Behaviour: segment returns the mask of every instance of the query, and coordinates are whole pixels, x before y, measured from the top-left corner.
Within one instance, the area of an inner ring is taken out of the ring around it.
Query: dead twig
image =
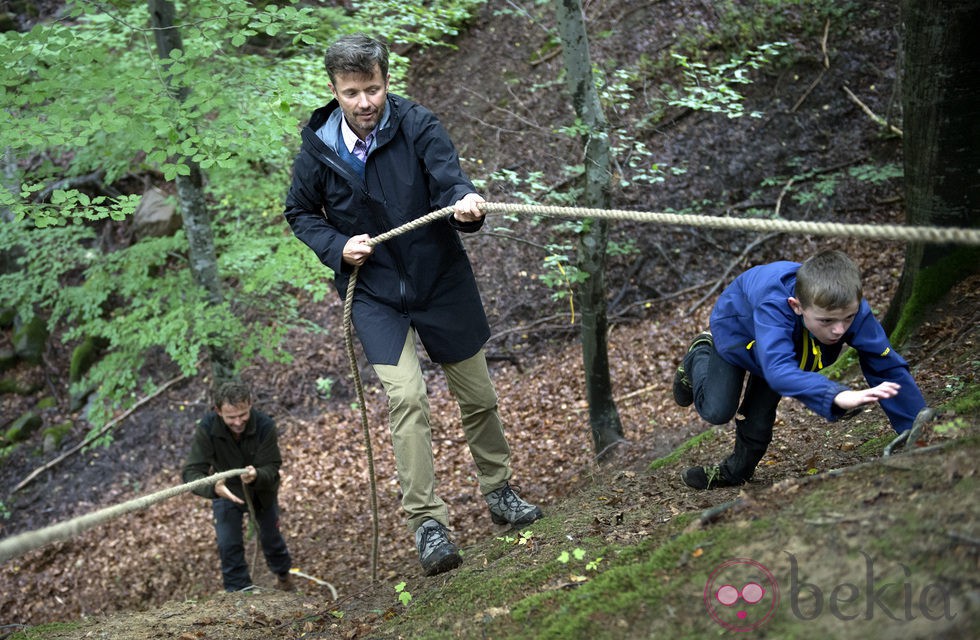
[[[827,45],[830,23],[829,18],[825,23],[824,31],[821,42],[821,49],[823,57],[823,68],[790,110],[791,113],[796,112],[824,76],[829,67],[829,58],[827,50]]]
[[[790,110],[791,113],[795,113],[802,104],[819,83],[827,71],[826,69],[822,69],[815,79],[811,83]]]
[[[903,135],[902,130],[889,123],[883,118],[875,113],[866,105],[844,84],[843,89],[851,100],[856,103],[863,112],[870,117],[873,121],[881,126],[886,127],[893,133],[899,136]]]
[[[780,192],[774,207],[774,217],[779,217],[782,203],[784,197],[791,187],[795,181],[795,177],[789,179]]]
[[[829,70],[829,57],[827,51],[827,45],[829,32],[830,22],[829,17],[825,22],[824,30],[821,42],[821,49],[823,56],[824,68]]]

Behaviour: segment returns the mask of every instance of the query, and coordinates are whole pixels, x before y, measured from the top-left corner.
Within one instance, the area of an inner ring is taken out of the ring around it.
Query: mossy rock
[[[103,338],[93,337],[89,336],[73,350],[69,370],[69,382],[73,384],[79,382],[82,378],[100,358],[104,349],[108,346],[108,341]]]
[[[12,337],[15,352],[20,358],[33,364],[40,364],[48,336],[47,326],[40,316],[34,316],[29,322],[21,323],[15,327]]]
[[[8,458],[13,456],[21,449],[21,445],[17,443],[4,446],[0,446],[0,465]]]
[[[15,367],[19,359],[17,355],[13,350],[4,348],[5,349],[0,349],[0,372],[7,371]]]
[[[0,381],[0,395],[5,394],[19,394],[23,393],[23,389],[18,381],[13,378],[2,378]]]
[[[4,438],[6,442],[11,443],[22,442],[30,438],[34,433],[40,429],[43,424],[41,416],[36,413],[30,411],[23,414],[14,421],[4,434]]]
[[[51,453],[59,449],[64,439],[71,431],[74,423],[70,420],[66,420],[54,425],[50,426],[43,430],[43,447],[44,453]]]
[[[0,394],[13,394],[25,396],[33,393],[39,390],[43,385],[41,381],[26,382],[15,377],[8,377],[6,378],[0,378]]]

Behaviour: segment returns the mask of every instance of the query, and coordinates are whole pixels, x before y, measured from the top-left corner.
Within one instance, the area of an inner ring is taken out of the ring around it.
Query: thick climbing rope
[[[777,232],[788,232],[806,235],[837,236],[929,243],[947,243],[980,245],[980,229],[918,226],[853,224],[810,221],[795,221],[782,219],[718,217],[714,216],[570,207],[493,203],[482,203],[479,208],[485,213],[503,212],[560,217],[628,220],[672,226],[693,226],[720,229]],[[396,235],[400,230],[424,219],[435,219],[453,212],[451,207],[430,214],[384,235]]]
[[[688,226],[751,231],[786,232],[827,236],[842,236],[916,242],[949,243],[980,245],[980,230],[960,228],[889,225],[870,225],[798,221],[778,219],[745,219],[697,215],[588,208],[514,204],[484,202],[478,206],[484,214],[501,212],[569,218],[592,218],[635,221],[665,225]],[[373,450],[367,416],[363,386],[354,352],[352,333],[352,307],[359,266],[355,266],[348,282],[343,315],[345,346],[355,386],[367,456],[373,529],[371,565],[372,580],[377,581],[379,538],[379,524],[377,486],[374,470]],[[365,244],[372,247],[395,237],[451,215],[455,209],[451,206],[432,212],[398,227],[369,239]]]
[[[966,228],[887,225],[870,225],[764,219],[748,219],[682,214],[484,202],[479,205],[483,214],[505,212],[520,214],[562,217],[627,220],[665,225],[688,226],[735,230],[781,232],[828,236],[842,236],[911,242],[980,245],[980,230]],[[22,533],[0,541],[0,563],[52,542],[64,540],[129,512],[145,508],[174,496],[244,473],[245,469],[235,469],[162,491],[35,531]],[[353,295],[359,268],[355,266],[348,284],[344,308],[345,345],[355,384],[367,454],[371,489],[371,506],[373,518],[372,580],[377,581],[379,529],[377,490],[372,447],[366,411],[363,388],[354,353],[351,323]],[[453,207],[445,207],[370,239],[366,244],[373,246],[452,214]]]
[[[243,468],[230,470],[178,486],[169,488],[104,509],[38,530],[26,532],[0,540],[0,563],[53,542],[66,540],[94,527],[131,512],[143,509],[170,498],[217,482],[223,479],[243,475],[247,471]]]

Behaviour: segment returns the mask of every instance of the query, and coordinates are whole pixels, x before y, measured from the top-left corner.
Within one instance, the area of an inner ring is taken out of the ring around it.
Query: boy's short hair
[[[252,397],[250,387],[245,383],[239,380],[232,380],[218,384],[212,391],[212,399],[214,407],[218,409],[225,405],[239,405],[247,402],[251,405]]]
[[[841,251],[829,250],[818,253],[806,260],[798,270],[795,294],[802,308],[817,306],[827,310],[842,309],[862,300],[863,294],[860,272],[851,259]]]
[[[362,33],[341,37],[328,47],[324,59],[324,64],[331,83],[336,83],[335,74],[359,74],[372,75],[376,64],[379,68],[382,78],[387,78],[389,50],[387,44]]]

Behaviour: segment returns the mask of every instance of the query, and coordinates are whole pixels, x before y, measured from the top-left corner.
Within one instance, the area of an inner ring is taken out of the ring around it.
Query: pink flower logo
[[[728,561],[717,567],[709,577],[703,595],[706,608],[713,619],[727,630],[739,632],[755,630],[767,623],[775,612],[779,601],[778,585],[772,573],[764,566],[750,559],[739,559]]]

